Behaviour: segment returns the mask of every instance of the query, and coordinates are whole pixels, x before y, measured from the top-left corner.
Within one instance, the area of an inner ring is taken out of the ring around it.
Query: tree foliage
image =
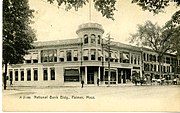
[[[29,9],[28,0],[15,0],[17,1],[11,0],[3,0],[3,62],[6,63],[15,64],[23,61],[23,57],[27,52],[27,50],[32,48],[33,47],[32,44],[35,39],[35,35],[33,30],[32,29],[29,25],[31,22],[30,17],[31,19],[33,17],[32,12],[34,11]]]
[[[180,30],[178,26],[178,28],[172,27],[171,28],[165,27],[161,27],[156,24],[151,23],[153,22],[148,21],[143,25],[138,25],[138,28],[137,33],[133,34],[131,34],[131,38],[130,42],[132,43],[136,43],[138,45],[149,47],[155,52],[158,54],[159,59],[160,71],[160,76],[161,74],[161,67],[162,59],[165,53],[175,51],[177,51],[177,45],[179,48],[179,38]]]
[[[94,4],[94,8],[99,12],[101,12],[102,16],[107,18],[110,19],[114,20],[114,11],[116,11],[115,4],[116,4],[116,0],[93,0]],[[73,8],[77,11],[78,9],[83,7],[85,5],[91,1],[89,0],[47,0],[48,2],[52,4],[53,3],[56,1],[58,4],[58,6],[61,6],[63,4],[66,6],[65,10],[69,10]]]
[[[15,64],[23,62],[24,59],[23,56],[28,53],[28,50],[33,48],[32,44],[35,39],[35,34],[33,30],[29,25],[32,21],[31,21],[33,10],[30,9],[28,4],[28,0],[3,0],[3,63],[5,66],[4,83],[4,87],[6,87],[6,80],[7,68],[7,64]]]
[[[159,54],[159,55],[161,58],[164,54],[165,53],[171,50],[173,46],[171,41],[172,41],[171,39],[176,36],[177,36],[174,28],[170,29],[161,28],[161,27],[156,24],[151,23],[153,22],[148,21],[143,25],[138,25],[138,28],[137,33],[133,34],[131,34],[131,38],[130,42],[133,43],[137,43],[135,44],[144,46],[149,47],[154,51]]]
[[[171,30],[169,31],[175,30],[172,32],[174,32],[171,39],[171,42],[173,46],[172,48],[172,52],[175,51],[179,57],[180,55],[180,10],[178,11],[174,14],[173,14],[172,18],[168,21],[164,27],[164,29]]]
[[[180,0],[132,0],[132,3],[134,3],[140,6],[140,8],[141,6],[143,10],[147,10],[154,13],[154,14],[158,14],[159,12],[163,12],[166,7],[170,5],[171,2],[173,2],[177,5],[175,6],[180,6]]]

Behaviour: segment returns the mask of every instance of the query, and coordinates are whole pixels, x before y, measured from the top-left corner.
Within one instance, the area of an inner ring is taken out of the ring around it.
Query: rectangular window
[[[42,55],[41,60],[43,62],[57,62],[57,50],[56,49],[53,49],[49,50],[42,50],[41,53],[41,57]]]
[[[45,69],[43,69],[43,80],[48,80],[48,72],[47,68]]]
[[[74,61],[78,61],[78,51],[76,50],[75,49],[73,53],[74,59]]]
[[[163,69],[165,73],[166,71],[166,66],[163,66]]]
[[[64,72],[64,82],[79,82],[79,73],[78,69],[65,69]]]
[[[21,70],[21,81],[24,81],[24,70]]]
[[[96,50],[91,50],[91,60],[95,60],[96,58]]]
[[[137,64],[137,59],[135,54],[134,57],[134,64]]]
[[[55,68],[51,68],[50,70],[51,74],[51,80],[55,80]]]
[[[64,51],[60,51],[59,56],[59,60],[60,62],[64,62],[64,58],[65,54],[64,56]]]
[[[146,61],[146,53],[143,54],[144,61]]]
[[[129,53],[124,53],[122,54],[123,56],[123,63],[129,63],[130,62],[129,59]]]
[[[33,60],[33,63],[38,63],[38,60]]]
[[[55,51],[52,50],[50,51],[48,51],[49,60],[48,58],[49,62],[53,62],[54,61],[54,57],[53,52]]]
[[[31,81],[31,70],[29,68],[27,71],[27,81]]]
[[[85,50],[83,50],[83,60],[88,60],[89,52],[87,49]]]
[[[150,67],[150,71],[153,71],[153,64],[151,64]]]
[[[60,58],[60,60],[59,58],[60,62],[64,62],[64,58]]]
[[[18,81],[18,70],[15,70],[15,81]]]
[[[71,50],[68,50],[66,51],[67,61],[72,61],[72,57]]]
[[[169,64],[170,64],[170,58],[168,57],[166,57],[166,63]]]
[[[156,65],[154,65],[154,71],[158,71],[156,69]]]
[[[31,60],[26,60],[26,63],[31,63]]]
[[[36,69],[34,69],[34,81],[38,81],[38,70]]]
[[[140,63],[140,56],[138,56],[138,66]]]

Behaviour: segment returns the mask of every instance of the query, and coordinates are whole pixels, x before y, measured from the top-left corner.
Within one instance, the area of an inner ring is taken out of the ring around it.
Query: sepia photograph
[[[5,112],[66,112],[159,112],[180,112],[180,0],[2,0],[2,55],[1,59],[2,63],[2,86],[2,111]]]

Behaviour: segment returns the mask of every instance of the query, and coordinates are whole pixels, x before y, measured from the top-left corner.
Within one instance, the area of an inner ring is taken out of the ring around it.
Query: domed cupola
[[[83,40],[83,45],[100,45],[101,43],[101,38],[104,32],[104,30],[101,24],[95,23],[84,23],[86,24],[81,24],[78,28],[78,30],[76,32],[78,36],[79,37],[83,39],[82,42]]]

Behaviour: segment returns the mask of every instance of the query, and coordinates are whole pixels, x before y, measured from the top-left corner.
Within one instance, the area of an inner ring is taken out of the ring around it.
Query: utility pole
[[[107,42],[106,46],[108,53],[108,86],[110,86],[110,79],[111,75],[110,64],[111,50],[111,42],[113,41],[110,41],[114,38],[111,38],[109,33],[108,32],[107,37],[105,37]]]
[[[83,42],[82,41],[83,41],[81,36],[81,43],[80,42],[81,50],[81,63],[80,68],[80,72],[81,82],[83,80],[84,81],[83,77],[82,76],[82,51],[83,53],[82,48]]]

